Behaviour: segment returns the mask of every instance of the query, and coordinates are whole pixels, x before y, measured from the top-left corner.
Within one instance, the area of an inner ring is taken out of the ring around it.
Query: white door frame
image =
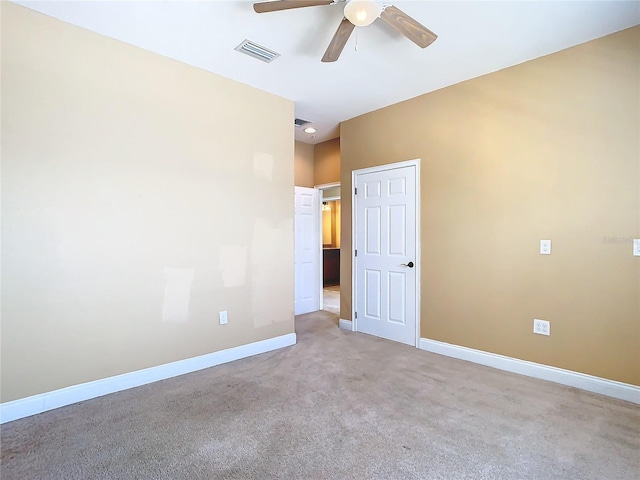
[[[325,184],[315,185],[314,188],[319,190],[319,200],[318,202],[320,210],[319,219],[319,225],[318,229],[320,237],[320,248],[318,253],[319,257],[320,273],[319,284],[320,288],[318,293],[320,302],[320,310],[323,310],[324,307],[323,302],[323,275],[323,236],[322,238],[323,233],[322,228],[323,228],[322,221],[323,221],[322,214],[322,204],[324,197],[324,190],[331,189],[331,188],[340,187],[341,183],[339,182],[334,182]]]
[[[421,191],[420,187],[421,183],[420,170],[420,159],[409,160],[356,170],[352,171],[351,185],[352,207],[352,222],[351,226],[352,234],[352,250],[351,254],[352,260],[352,331],[358,331],[357,324],[356,310],[357,292],[357,258],[355,255],[355,247],[357,243],[356,215],[357,207],[357,197],[355,190],[358,175],[384,171],[411,166],[415,166],[416,180],[415,210],[416,216],[415,241],[416,253],[415,262],[415,289],[414,296],[415,300],[416,324],[416,348],[419,348],[420,342],[420,320],[421,318],[420,301],[421,254],[420,233],[421,217],[420,212],[420,195]]]

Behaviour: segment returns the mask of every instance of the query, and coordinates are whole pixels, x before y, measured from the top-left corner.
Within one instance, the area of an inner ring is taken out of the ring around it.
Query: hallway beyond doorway
[[[340,312],[340,286],[338,285],[323,287],[323,310],[328,311],[335,314],[339,316]]]

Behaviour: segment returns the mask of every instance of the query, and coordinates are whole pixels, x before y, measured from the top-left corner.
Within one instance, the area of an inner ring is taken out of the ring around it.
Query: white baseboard
[[[344,329],[349,331],[353,331],[353,323],[351,320],[339,319],[339,328]]]
[[[640,387],[633,385],[606,379],[585,374],[518,359],[428,339],[421,338],[419,349],[480,364],[498,369],[545,380],[577,388],[634,403],[640,404]]]
[[[64,406],[161,380],[185,374],[259,354],[296,344],[296,333],[285,335],[191,358],[85,383],[0,404],[0,423],[8,422]]]

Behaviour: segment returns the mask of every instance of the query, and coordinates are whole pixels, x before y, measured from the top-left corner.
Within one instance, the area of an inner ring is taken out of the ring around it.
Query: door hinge
[[[356,258],[357,256],[357,248],[354,253],[355,255]]]
[[[355,313],[355,319],[357,319],[357,312],[353,312]]]
[[[357,195],[357,187],[355,187],[354,190],[354,195]]]

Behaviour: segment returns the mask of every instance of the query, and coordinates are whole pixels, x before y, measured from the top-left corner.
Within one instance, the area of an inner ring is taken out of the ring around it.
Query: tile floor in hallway
[[[334,286],[328,286],[323,288],[323,310],[328,311],[335,314],[339,316],[340,312],[340,285]]]

